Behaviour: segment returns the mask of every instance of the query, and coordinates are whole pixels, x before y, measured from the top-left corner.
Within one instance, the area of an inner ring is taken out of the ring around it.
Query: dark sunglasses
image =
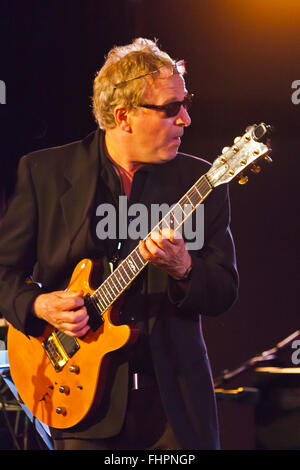
[[[157,105],[145,104],[137,106],[145,108],[160,111],[164,111],[167,118],[168,117],[172,117],[176,116],[179,112],[182,105],[187,111],[190,107],[194,96],[194,94],[190,94],[185,97],[183,101],[176,101],[163,105]]]

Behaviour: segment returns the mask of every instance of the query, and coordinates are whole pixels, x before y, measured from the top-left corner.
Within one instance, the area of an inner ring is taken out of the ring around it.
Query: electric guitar
[[[11,375],[22,401],[37,419],[52,427],[59,428],[69,428],[81,422],[101,401],[107,381],[109,360],[113,352],[122,348],[135,339],[135,331],[130,325],[118,324],[118,315],[122,298],[122,294],[145,267],[148,262],[143,259],[137,247],[127,256],[95,291],[90,285],[95,265],[91,259],[85,259],[78,263],[73,273],[67,290],[84,292],[85,303],[90,319],[91,330],[83,337],[77,338],[71,337],[48,325],[40,337],[28,337],[10,325],[8,332],[8,352]],[[266,135],[270,127],[262,123],[247,128],[244,136],[235,138],[233,146],[224,148],[222,155],[215,160],[208,172],[199,178],[196,182],[152,230],[161,231],[163,227],[171,227],[177,231],[184,222],[212,191],[214,187],[227,183],[239,175],[241,184],[246,182],[247,177],[242,172],[249,167],[255,172],[260,171],[256,163],[261,157],[271,161],[268,155],[270,148],[260,140]]]

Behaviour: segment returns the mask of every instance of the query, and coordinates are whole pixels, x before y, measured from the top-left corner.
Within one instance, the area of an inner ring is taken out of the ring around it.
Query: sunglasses
[[[190,94],[185,97],[183,101],[176,101],[163,105],[157,105],[145,104],[137,106],[145,108],[164,112],[166,117],[172,117],[176,116],[179,112],[182,105],[187,111],[191,106],[192,102],[194,95],[195,94]]]

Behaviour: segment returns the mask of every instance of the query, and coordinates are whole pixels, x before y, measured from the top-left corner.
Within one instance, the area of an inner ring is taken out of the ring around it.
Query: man
[[[113,48],[95,79],[94,86],[93,110],[100,129],[82,141],[28,155],[20,160],[18,184],[1,229],[0,274],[0,310],[17,329],[32,336],[40,334],[46,322],[68,335],[83,338],[90,328],[89,319],[82,293],[65,291],[75,265],[83,258],[100,258],[106,270],[109,263],[126,257],[137,243],[133,240],[106,239],[99,237],[97,208],[107,202],[118,209],[119,195],[127,195],[129,206],[138,202],[150,209],[154,203],[174,204],[210,168],[207,162],[178,152],[184,130],[191,122],[187,109],[190,99],[185,86],[183,63],[176,63],[153,42],[145,39],[137,39],[131,45]],[[227,190],[224,186],[213,191],[205,205],[205,242],[202,250],[187,250],[185,238],[173,229],[153,232],[146,240],[138,242],[140,255],[150,263],[125,294],[124,307],[120,315],[120,322],[137,324],[141,332],[139,339],[129,350],[114,355],[114,365],[104,401],[92,416],[70,429],[52,431],[56,449],[218,449],[219,445],[214,394],[209,364],[202,334],[199,314],[216,315],[228,309],[236,299],[238,281],[233,243],[229,228],[229,206]],[[33,272],[34,283],[25,282]]]

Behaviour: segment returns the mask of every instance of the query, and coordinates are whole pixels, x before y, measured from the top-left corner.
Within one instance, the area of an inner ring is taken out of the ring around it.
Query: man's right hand
[[[83,292],[59,291],[39,295],[35,300],[33,306],[33,310],[36,316],[44,320],[51,325],[66,334],[73,337],[76,336],[78,337],[83,336],[89,331],[90,327],[87,323],[89,318],[86,308],[84,305]]]

